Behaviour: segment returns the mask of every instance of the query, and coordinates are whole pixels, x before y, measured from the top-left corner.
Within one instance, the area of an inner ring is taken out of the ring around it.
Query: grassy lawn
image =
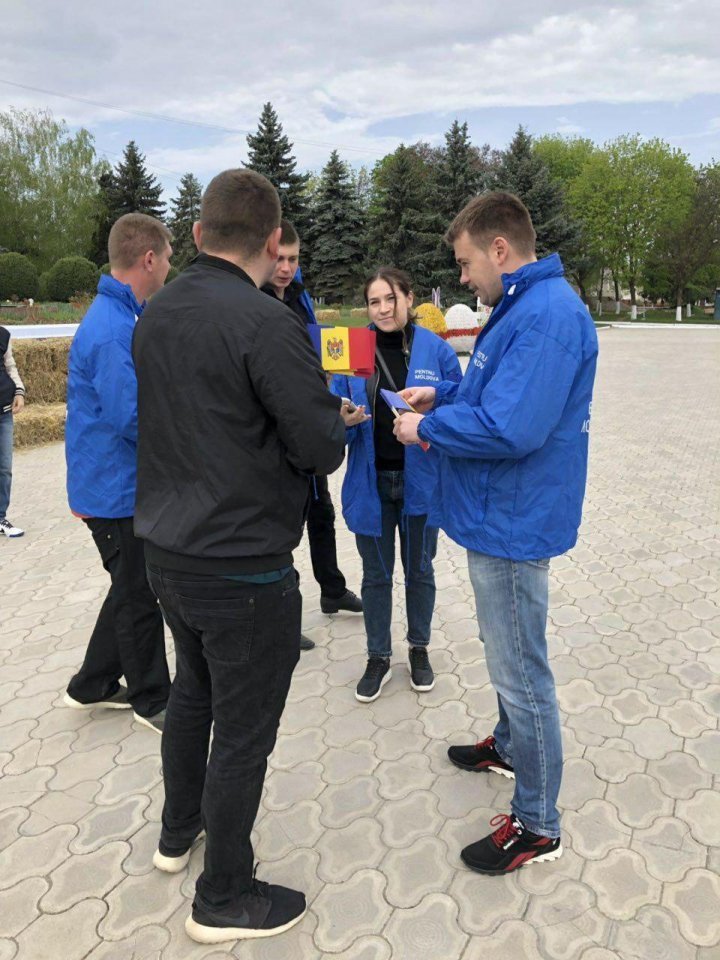
[[[639,310],[637,319],[634,323],[676,323],[676,310],[648,309],[644,318]],[[717,325],[719,321],[715,321],[712,314],[705,314],[702,308],[695,308],[691,317],[687,318],[683,313],[683,323]],[[601,318],[594,312],[592,317],[597,321],[606,323],[617,322],[630,322],[630,310],[622,310],[618,316],[612,311],[604,310]]]
[[[24,305],[14,306],[0,305],[0,325],[7,326],[38,323],[47,324],[57,323],[63,324],[80,322],[87,307],[79,307],[69,303],[35,303],[32,308]]]

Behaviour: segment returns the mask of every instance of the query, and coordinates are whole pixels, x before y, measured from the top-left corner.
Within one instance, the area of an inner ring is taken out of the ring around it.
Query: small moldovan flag
[[[364,328],[332,327],[317,325],[309,325],[307,329],[319,355],[323,369],[329,373],[351,375],[367,378],[374,373],[376,332]]]

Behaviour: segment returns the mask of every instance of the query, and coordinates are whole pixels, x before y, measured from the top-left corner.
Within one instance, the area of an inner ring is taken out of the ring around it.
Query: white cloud
[[[426,6],[404,2],[307,0],[297,9],[228,0],[157,0],[151,7],[139,0],[128,0],[121,6],[88,0],[60,7],[51,0],[34,0],[33,4],[5,6],[0,44],[0,77],[136,110],[217,124],[239,131],[232,135],[162,124],[156,146],[145,144],[152,162],[172,170],[208,173],[245,156],[244,130],[254,130],[262,103],[272,100],[303,168],[325,162],[331,145],[352,161],[367,162],[393,148],[400,139],[394,132],[401,122],[407,141],[422,136],[411,120],[435,113],[460,116],[484,107],[567,106],[594,101],[604,103],[679,102],[698,94],[720,94],[720,61],[714,48],[720,25],[720,5],[701,1],[631,0],[611,7],[595,2],[510,0],[502,6],[448,0]],[[48,106],[74,124],[116,124],[123,114],[0,85],[0,105]],[[559,132],[582,132],[581,125],[559,118]]]

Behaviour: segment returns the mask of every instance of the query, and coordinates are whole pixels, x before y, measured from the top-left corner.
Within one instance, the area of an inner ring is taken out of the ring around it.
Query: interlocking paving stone
[[[481,936],[494,932],[503,922],[523,915],[529,899],[527,892],[519,884],[519,874],[498,878],[482,876],[472,872],[463,866],[455,875],[450,886],[449,895],[459,904],[459,925],[463,931],[474,936]]]
[[[687,824],[675,818],[665,817],[658,819],[650,828],[635,831],[631,848],[640,853],[645,861],[649,873],[655,878],[664,882],[673,882],[680,881],[690,868],[705,866],[707,853],[705,847],[693,839]]]
[[[649,875],[643,858],[633,851],[625,849],[617,849],[611,851],[603,861],[589,861],[583,874],[584,880],[596,893],[598,905],[605,916],[617,920],[630,919],[641,906],[651,903],[657,903],[660,899],[662,888],[661,883]]]
[[[561,960],[571,960],[585,948],[606,942],[612,923],[595,908],[595,894],[586,884],[568,880],[561,883],[550,895],[535,898],[529,908],[526,917],[539,932],[540,944],[546,955]]]
[[[361,870],[347,883],[326,885],[312,906],[319,920],[315,939],[319,947],[332,953],[345,949],[358,937],[375,933],[384,926],[391,912],[390,907],[383,896],[387,879],[378,871]]]
[[[693,835],[698,842],[711,846],[720,846],[720,793],[716,790],[704,790],[699,790],[690,798],[679,801],[677,805],[677,816],[683,819],[688,825]]]
[[[317,844],[320,860],[319,872],[325,882],[336,883],[349,879],[358,869],[377,867],[387,851],[381,839],[381,828],[376,819],[366,817],[355,820],[343,828],[325,831]]]
[[[537,933],[533,927],[521,920],[511,920],[505,922],[489,936],[476,936],[472,937],[466,950],[462,955],[462,960],[507,960],[511,957],[524,958],[537,958],[541,957]]]
[[[42,898],[41,905],[44,912],[56,913],[64,911],[73,905],[93,895],[100,898],[118,884],[122,878],[121,865],[130,851],[129,844],[121,842],[112,842],[106,844],[93,853],[81,856],[74,855],[51,872],[49,876],[53,888]]]
[[[161,960],[163,947],[167,945],[170,935],[168,931],[158,926],[147,926],[134,933],[129,937],[114,942],[110,941],[98,944],[88,955],[86,960],[141,960]]]
[[[18,936],[19,958],[38,958],[61,957],[65,960],[81,960],[98,942],[100,938],[96,932],[97,925],[107,913],[108,907],[103,901],[96,899],[87,899],[63,913],[42,915]]]
[[[617,924],[611,939],[614,956],[631,960],[694,960],[696,953],[696,947],[687,942],[680,932],[675,918],[665,909],[655,906],[649,906],[641,909],[634,919]]]
[[[446,890],[456,870],[448,864],[448,852],[444,843],[436,837],[422,837],[409,847],[389,851],[383,863],[383,871],[389,880],[385,896],[392,906],[407,908],[417,906],[426,894]]]
[[[673,806],[671,799],[665,796],[656,780],[644,774],[630,774],[624,782],[610,784],[605,797],[616,806],[620,819],[629,826],[642,828],[650,826],[658,816],[671,814]]]
[[[310,912],[283,937],[213,948],[192,943],[183,929],[205,848],[201,840],[178,877],[161,876],[152,865],[163,801],[158,737],[134,723],[130,713],[68,710],[61,701],[69,677],[79,665],[108,582],[87,532],[66,510],[62,446],[16,453],[13,515],[33,518],[22,541],[0,540],[3,587],[0,627],[0,878],[10,875],[4,901],[0,960],[73,960],[217,960],[228,955],[245,960],[391,960],[398,957],[445,960],[719,960],[720,946],[714,925],[720,869],[719,799],[720,633],[720,412],[705,401],[716,385],[720,343],[717,331],[603,332],[587,502],[578,546],[551,564],[548,645],[558,683],[566,764],[561,799],[564,854],[557,862],[527,866],[510,877],[482,877],[460,862],[461,848],[489,833],[491,817],[508,812],[514,784],[496,775],[461,773],[447,761],[448,743],[471,743],[492,733],[498,709],[478,632],[464,552],[441,535],[436,566],[438,597],[430,653],[437,680],[434,690],[421,696],[410,689],[401,565],[395,571],[392,679],[374,704],[358,705],[353,692],[367,659],[362,616],[321,614],[306,539],[295,552],[304,594],[303,630],[319,644],[298,663],[253,838],[261,877],[306,890]],[[359,590],[361,573],[354,541],[338,518],[338,557],[351,589]],[[671,359],[678,376],[660,382],[656,373]],[[342,471],[329,480],[337,504]]]
[[[39,916],[41,911],[38,905],[40,899],[49,888],[48,882],[43,877],[32,877],[24,880],[7,889],[0,892],[0,914],[3,934],[9,937],[15,937],[34,920]]]

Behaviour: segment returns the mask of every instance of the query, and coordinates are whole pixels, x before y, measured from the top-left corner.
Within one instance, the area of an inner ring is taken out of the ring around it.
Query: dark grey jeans
[[[275,584],[247,584],[212,576],[178,573],[148,565],[148,577],[175,640],[176,672],[169,699],[161,748],[165,791],[160,850],[164,855],[176,855],[188,849],[203,826],[207,833],[204,869],[197,881],[195,903],[204,913],[230,915],[239,908],[241,894],[250,890],[253,871],[253,850],[250,837],[259,805],[269,755],[274,746],[294,667],[299,659],[302,602],[295,569]],[[211,725],[213,729],[212,749],[208,760]]]

